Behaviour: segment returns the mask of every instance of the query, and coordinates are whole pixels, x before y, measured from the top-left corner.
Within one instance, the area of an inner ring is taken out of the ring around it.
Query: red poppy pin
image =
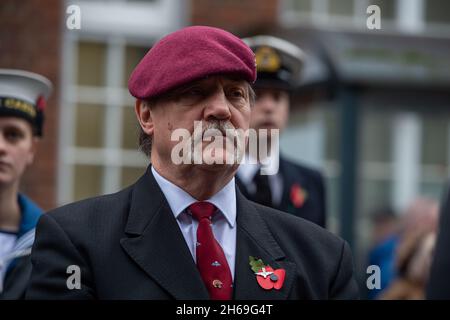
[[[253,272],[255,273],[256,277],[258,283],[263,289],[268,290],[274,289],[279,290],[282,288],[285,278],[286,273],[284,269],[279,269],[273,270],[269,265],[265,265],[261,259],[257,259],[251,256],[249,258],[249,263]]]
[[[295,208],[299,208],[303,206],[308,196],[308,194],[306,190],[301,187],[298,183],[296,183],[291,186],[290,195],[290,199]]]

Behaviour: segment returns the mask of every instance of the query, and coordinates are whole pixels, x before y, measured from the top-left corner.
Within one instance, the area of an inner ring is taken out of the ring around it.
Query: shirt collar
[[[18,194],[18,202],[21,210],[22,216],[21,223],[19,229],[18,238],[32,229],[36,227],[39,218],[43,212],[37,205],[28,198],[22,194]]]
[[[237,173],[238,176],[245,185],[247,185],[251,183],[255,175],[260,168],[260,164],[255,162],[257,161],[250,157],[250,155],[246,154],[244,163],[240,164]]]
[[[198,201],[185,191],[162,176],[151,165],[151,170],[154,177],[166,198],[171,209],[176,219],[178,219],[179,215],[190,205]],[[222,189],[206,201],[215,205],[222,213],[231,227],[234,227],[236,222],[236,199],[235,182],[234,177]]]
[[[258,173],[262,166],[260,163],[257,163],[256,159],[247,154],[246,153],[245,160],[239,167],[237,174],[244,184],[250,184],[254,178],[254,176]],[[269,156],[267,160],[269,162],[263,166],[270,172],[277,172],[273,175],[277,175],[279,170],[279,157],[271,152]]]

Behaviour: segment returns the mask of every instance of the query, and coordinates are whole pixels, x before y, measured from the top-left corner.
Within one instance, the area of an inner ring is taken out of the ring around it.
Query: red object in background
[[[44,111],[46,107],[46,101],[44,97],[43,96],[39,96],[36,103],[37,109],[40,111]]]
[[[306,199],[306,192],[304,189],[303,190],[299,184],[296,183],[291,186],[290,195],[290,197],[291,201],[295,208],[299,208],[303,206]]]

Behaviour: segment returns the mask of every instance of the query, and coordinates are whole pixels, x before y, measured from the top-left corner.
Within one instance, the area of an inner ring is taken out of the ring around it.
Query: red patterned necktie
[[[206,202],[196,202],[188,207],[192,215],[198,222],[197,237],[196,252],[197,266],[212,300],[230,300],[232,297],[232,277],[223,249],[214,237],[211,220],[213,213],[217,210],[213,204]]]

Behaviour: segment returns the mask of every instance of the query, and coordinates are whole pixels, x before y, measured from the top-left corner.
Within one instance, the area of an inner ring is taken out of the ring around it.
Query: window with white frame
[[[434,198],[440,200],[444,191],[450,171],[450,114],[444,109],[432,113],[428,112],[422,116],[422,128],[421,133],[422,147],[421,152],[420,193]]]
[[[347,27],[366,28],[367,7],[370,5],[378,5],[381,9],[383,21],[387,25],[392,24],[395,17],[396,0],[305,0],[284,0],[283,4],[282,17],[283,22],[287,24],[308,24],[320,26],[340,26]]]
[[[133,183],[145,170],[150,160],[138,150],[139,127],[134,112],[134,99],[129,93],[127,87],[128,78],[136,65],[148,50],[152,43],[163,35],[181,27],[186,23],[186,2],[181,0],[147,1],[128,1],[120,0],[108,2],[80,0],[69,3],[79,5],[83,18],[80,30],[65,30],[62,51],[62,79],[58,174],[58,203],[62,204],[85,198],[113,192]]]
[[[380,7],[382,23],[382,29],[389,30],[405,30],[409,32],[420,32],[424,31],[447,36],[450,34],[450,16],[448,13],[450,9],[450,2],[443,0],[283,0],[281,3],[282,7],[281,14],[281,21],[287,25],[302,25],[306,24],[315,26],[338,27],[361,29],[366,29],[367,9],[369,5],[376,5]]]
[[[450,37],[450,14],[449,16],[450,8],[450,2],[443,0],[427,0],[425,8],[424,17],[425,23],[428,31],[436,34],[441,36]]]
[[[432,23],[443,24],[450,24],[450,14],[449,16],[450,9],[450,2],[443,0],[427,0],[426,5],[425,16],[427,23],[434,24]]]
[[[68,165],[73,174],[73,184],[69,194],[70,200],[77,200],[92,196],[116,191],[123,187],[132,183],[142,174],[148,164],[148,160],[138,152],[138,125],[133,109],[134,101],[130,96],[127,89],[128,77],[133,69],[148,49],[147,47],[127,44],[119,38],[106,42],[80,38],[72,44],[76,52],[76,78],[75,85],[71,88],[74,90],[72,111],[74,128],[73,145],[69,148],[71,156],[67,159]]]

